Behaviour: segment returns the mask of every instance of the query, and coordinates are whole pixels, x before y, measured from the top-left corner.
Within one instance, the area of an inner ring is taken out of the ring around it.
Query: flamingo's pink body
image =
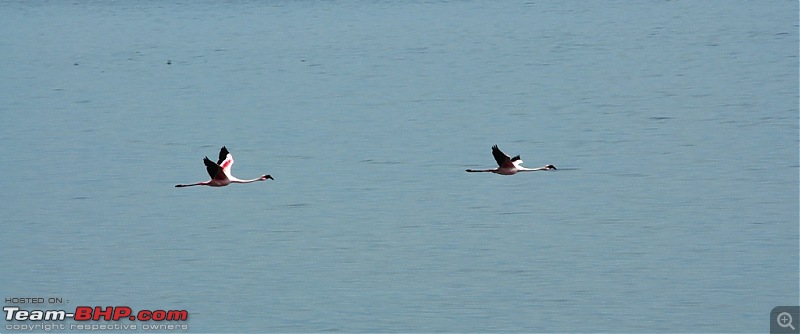
[[[241,180],[231,175],[231,168],[234,162],[233,157],[224,145],[220,150],[218,162],[215,163],[206,157],[203,160],[211,180],[192,184],[179,184],[174,187],[183,187],[204,185],[206,186],[219,187],[226,186],[232,183],[250,183],[260,181],[264,181],[268,179],[274,179],[269,175],[262,175],[261,177],[249,180]]]

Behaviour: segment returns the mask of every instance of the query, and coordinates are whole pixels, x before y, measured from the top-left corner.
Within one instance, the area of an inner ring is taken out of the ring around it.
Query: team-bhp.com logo
[[[184,322],[188,320],[188,312],[184,310],[141,310],[134,312],[129,306],[113,306],[101,307],[79,306],[75,308],[74,312],[67,312],[67,310],[24,310],[17,306],[4,306],[5,321],[18,321],[28,323],[32,321],[63,321],[70,319],[78,322],[101,321],[119,321],[124,320],[148,322],[159,322],[158,324],[141,324],[141,329],[188,330],[188,324],[172,324],[166,325],[161,322]],[[66,325],[62,324],[52,329],[91,330],[136,329],[136,324],[124,324],[114,323],[110,324],[84,323]],[[32,328],[36,325],[24,324],[7,324],[5,330],[42,329],[46,328]]]

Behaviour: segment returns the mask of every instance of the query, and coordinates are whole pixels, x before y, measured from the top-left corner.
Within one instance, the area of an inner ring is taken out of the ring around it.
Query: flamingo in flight
[[[496,144],[492,148],[492,153],[499,167],[494,169],[477,170],[469,169],[465,170],[468,172],[490,172],[502,175],[513,175],[519,172],[539,171],[548,170],[558,170],[555,166],[550,164],[537,168],[527,168],[520,166],[523,162],[519,155],[512,158],[500,150]]]
[[[220,150],[218,162],[216,164],[206,156],[203,161],[212,180],[190,184],[179,184],[174,187],[184,187],[204,185],[206,186],[219,187],[226,186],[232,183],[250,183],[260,181],[264,181],[268,179],[274,179],[269,175],[263,175],[259,178],[248,180],[241,180],[231,175],[231,168],[234,162],[233,157],[224,145]]]

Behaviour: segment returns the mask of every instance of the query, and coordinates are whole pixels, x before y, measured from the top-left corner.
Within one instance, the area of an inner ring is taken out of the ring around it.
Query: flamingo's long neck
[[[265,175],[264,175],[258,178],[247,180],[243,180],[233,177],[228,178],[230,179],[231,183],[250,183],[260,181],[264,181],[272,177],[271,176]]]
[[[518,167],[518,171],[522,172],[533,171],[543,171],[553,169],[555,169],[554,167],[552,168],[550,167],[552,166],[548,165],[547,166],[535,168],[532,168]]]
[[[250,183],[258,181],[262,181],[265,179],[259,178],[247,180],[242,180],[234,178],[232,180],[231,178],[231,183]]]

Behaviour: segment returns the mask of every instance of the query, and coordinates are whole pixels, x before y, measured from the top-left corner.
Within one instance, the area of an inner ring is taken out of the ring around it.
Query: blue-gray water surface
[[[191,332],[767,332],[772,307],[798,304],[798,2],[733,1],[498,1],[78,1],[0,1],[0,139],[2,143],[0,297],[63,297],[63,304],[20,305],[23,309],[123,305],[138,309],[188,310]],[[208,180],[202,157],[215,158],[223,144],[235,155],[234,175],[247,179],[270,173],[276,180],[221,188],[173,188],[175,184]],[[466,168],[491,168],[493,143],[531,168],[554,163],[560,170],[506,176],[464,173]],[[5,326],[37,322],[5,321],[0,332],[21,332]]]

